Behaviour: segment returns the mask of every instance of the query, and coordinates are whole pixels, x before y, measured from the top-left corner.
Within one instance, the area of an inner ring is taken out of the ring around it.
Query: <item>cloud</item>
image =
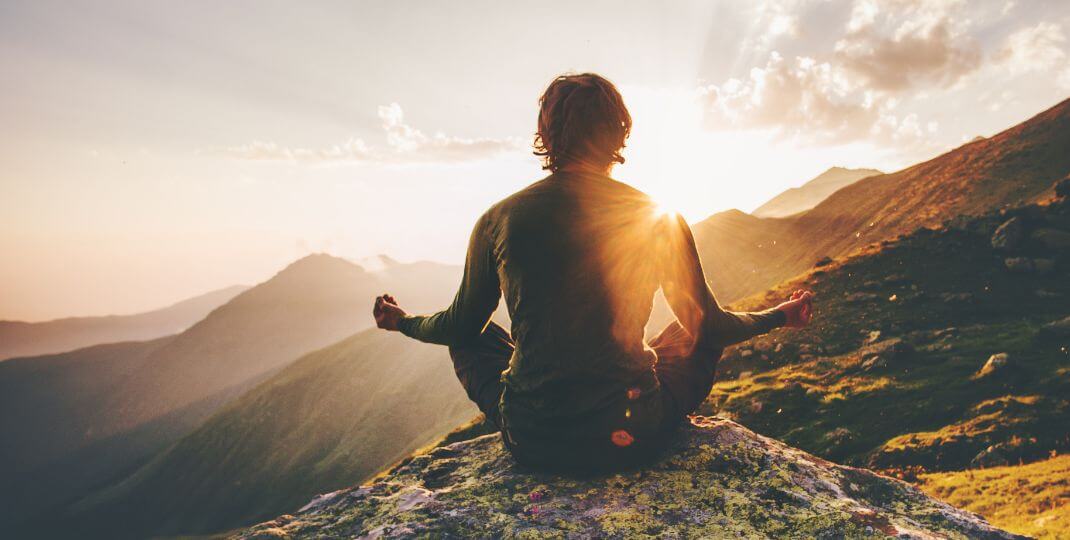
[[[993,59],[1009,68],[1013,73],[1022,73],[1032,71],[1044,71],[1065,63],[1068,54],[1062,49],[1066,39],[1060,26],[1049,22],[1041,22],[1035,26],[1023,28],[1009,35],[1000,49],[994,55]]]
[[[394,164],[413,163],[442,163],[472,161],[490,158],[505,153],[523,150],[525,146],[521,139],[515,137],[501,138],[469,138],[448,136],[440,132],[429,135],[405,123],[403,110],[398,103],[378,107],[378,114],[385,137],[385,146],[373,146],[358,138],[351,138],[341,143],[322,148],[291,148],[271,142],[257,141],[248,144],[227,148],[214,153],[234,158],[249,160],[278,160],[308,162],[333,162],[344,161]]]
[[[896,116],[894,110],[898,102],[894,98],[870,91],[851,81],[849,73],[834,64],[802,56],[789,61],[774,51],[763,68],[752,68],[746,80],[732,79],[721,85],[709,86],[703,89],[709,104],[707,120],[712,129],[768,129],[785,136],[815,143],[844,143],[867,138],[889,141],[903,141],[922,137],[923,131],[916,115]]]
[[[859,0],[854,3],[845,34],[835,43],[834,58],[842,67],[863,80],[874,90],[897,92],[927,85],[951,86],[981,66],[981,46],[966,32],[969,19],[956,12],[961,2],[909,0],[892,0],[879,3],[874,0]]]

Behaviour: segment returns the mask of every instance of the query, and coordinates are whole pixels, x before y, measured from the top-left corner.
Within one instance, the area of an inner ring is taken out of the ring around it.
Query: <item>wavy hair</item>
[[[601,76],[591,73],[560,75],[552,81],[539,100],[540,106],[538,129],[534,139],[534,154],[542,158],[544,169],[555,171],[569,164],[584,163],[600,167],[625,162],[621,152],[630,133],[632,119],[617,88],[608,80]]]

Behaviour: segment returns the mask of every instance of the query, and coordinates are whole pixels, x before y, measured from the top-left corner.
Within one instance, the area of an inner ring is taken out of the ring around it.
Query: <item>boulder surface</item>
[[[571,538],[712,538],[734,537],[851,538],[874,537],[925,538],[1019,538],[993,527],[979,517],[929,497],[908,484],[861,469],[837,465],[751,431],[731,421],[717,418],[697,417],[671,440],[663,457],[646,469],[606,476],[575,478],[533,472],[516,465],[495,434],[447,445],[415,457],[367,485],[321,495],[293,515],[286,515],[237,533],[238,539],[290,538],[490,537]]]

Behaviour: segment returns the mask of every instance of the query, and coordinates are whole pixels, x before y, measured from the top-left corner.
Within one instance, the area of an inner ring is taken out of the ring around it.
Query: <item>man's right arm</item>
[[[662,269],[661,285],[670,307],[682,326],[691,334],[697,345],[722,348],[768,332],[787,323],[786,312],[776,308],[758,312],[741,313],[726,311],[719,305],[707,283],[691,229],[680,215],[670,215],[662,219],[658,236],[662,247],[659,256],[659,265]]]

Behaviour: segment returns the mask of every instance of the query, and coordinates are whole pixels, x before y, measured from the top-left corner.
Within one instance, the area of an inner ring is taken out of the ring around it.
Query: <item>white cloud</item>
[[[752,69],[746,80],[731,79],[723,84],[706,87],[704,91],[709,101],[708,121],[712,129],[730,129],[735,128],[772,130],[782,135],[810,142],[835,144],[867,139],[883,141],[903,141],[920,138],[924,135],[919,119],[913,114],[900,117],[894,114],[898,101],[892,97],[871,91],[851,81],[849,73],[833,64],[804,57],[788,60],[773,52],[764,67]]]
[[[844,68],[865,81],[871,89],[896,92],[927,85],[951,86],[981,66],[981,47],[967,32],[970,19],[957,11],[962,3],[920,0],[892,0],[879,3],[873,0],[859,0],[854,3],[845,34],[835,45],[835,58]]]
[[[1060,26],[1056,24],[1047,22],[1040,22],[1035,26],[1023,28],[1008,36],[1002,47],[993,58],[1017,74],[1031,71],[1041,71],[1065,65],[1067,55],[1063,48],[1066,39]]]
[[[378,116],[381,121],[386,140],[385,146],[373,146],[356,137],[328,147],[316,148],[290,148],[271,142],[255,141],[248,144],[227,148],[218,153],[239,159],[256,160],[280,160],[310,162],[348,161],[386,163],[418,163],[459,162],[485,159],[504,153],[522,150],[526,145],[517,137],[499,138],[466,138],[446,135],[440,132],[429,135],[405,123],[403,110],[398,103],[378,107]]]

